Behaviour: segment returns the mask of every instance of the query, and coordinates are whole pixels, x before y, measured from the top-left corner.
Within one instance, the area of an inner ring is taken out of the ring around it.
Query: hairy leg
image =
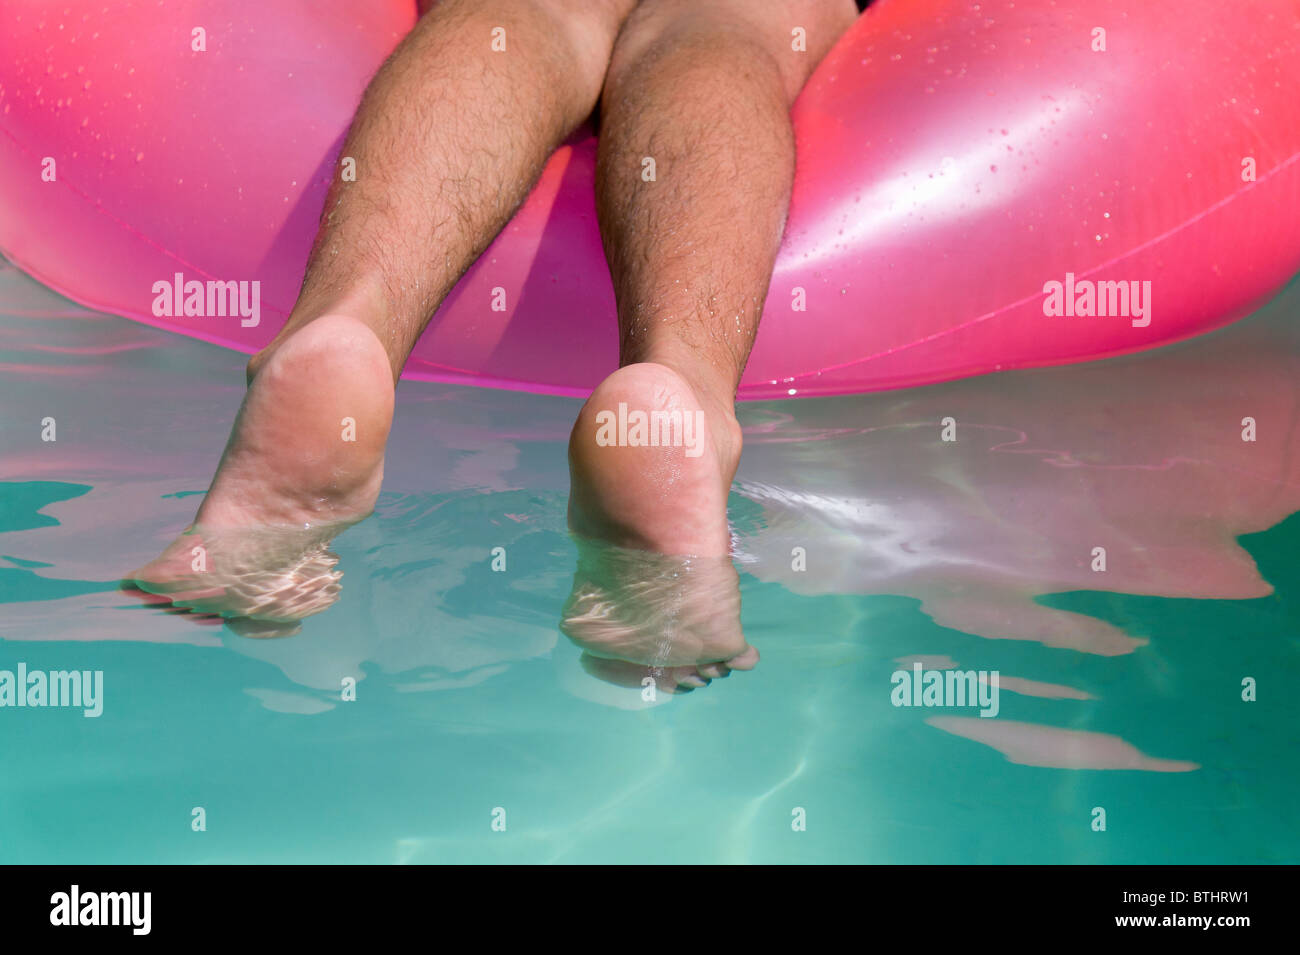
[[[432,313],[526,198],[552,151],[595,108],[618,29],[636,0],[440,0],[402,42],[368,87],[341,153],[355,160],[356,182],[334,181],[297,304],[278,337],[249,363],[252,377],[287,338],[318,317],[343,311],[365,323],[384,345],[395,379]],[[504,28],[505,52],[492,51],[493,29]]]
[[[618,302],[621,367],[597,387],[579,415],[570,442],[570,524],[587,543],[564,623],[565,632],[587,651],[592,671],[638,686],[648,677],[662,689],[690,688],[756,664],[759,656],[740,631],[738,577],[730,561],[726,503],[742,446],[734,411],[735,391],[755,337],[786,215],[795,159],[789,109],[810,72],[857,15],[853,0],[643,0],[618,38],[603,95],[597,182],[599,217]],[[659,415],[658,446],[633,446],[632,414]],[[627,446],[610,442],[609,422],[627,414]],[[683,427],[674,446],[673,422],[703,422],[702,434]],[[806,50],[795,50],[795,28],[805,31]],[[611,656],[624,661],[611,673]]]
[[[287,621],[327,607],[337,590],[337,573],[324,549],[329,537],[370,513],[379,492],[396,379],[419,335],[443,298],[524,200],[554,147],[595,108],[618,29],[635,0],[441,0],[402,42],[367,89],[341,154],[355,161],[356,181],[337,179],[330,192],[299,299],[281,333],[248,364],[250,387],[216,475],[191,528],[156,560],[130,575],[138,586],[198,610]],[[504,28],[505,51],[493,50],[493,32]]]
[[[734,394],[756,333],[784,223],[796,156],[788,109],[816,64],[857,16],[853,0],[719,0],[706,4],[683,0],[645,0],[626,22],[616,45],[604,89],[597,180],[601,229],[618,300],[621,368],[598,387],[580,416],[571,443],[571,521],[578,532],[646,550],[713,555],[727,554],[726,497],[739,459],[741,440],[734,414]],[[707,453],[690,457],[683,448],[607,447],[596,442],[597,416],[624,403],[630,410],[704,412]],[[803,28],[806,50],[796,49],[795,29]]]

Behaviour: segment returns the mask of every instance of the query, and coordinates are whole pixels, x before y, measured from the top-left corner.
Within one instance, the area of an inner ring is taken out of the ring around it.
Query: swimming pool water
[[[153,557],[189,520],[217,462],[243,391],[242,356],[68,304],[5,266],[0,282],[0,668],[103,670],[103,716],[88,720],[77,709],[0,709],[0,862],[1296,862],[1298,855],[1300,543],[1300,287],[1294,285],[1251,320],[1193,342],[1110,362],[998,375],[908,392],[743,406],[746,452],[732,497],[745,636],[763,654],[758,668],[654,704],[590,674],[559,624],[578,556],[565,528],[567,436],[577,401],[403,382],[377,514],[337,539],[342,599],[287,638],[250,640],[217,621],[164,610],[118,588],[119,575]],[[999,714],[893,706],[890,674],[921,659],[925,666],[999,671]],[[491,548],[506,547],[507,571],[492,571]],[[341,700],[342,678],[357,680],[357,700]],[[942,442],[940,420],[951,416],[958,440]],[[1257,701],[1242,701],[1242,679],[1257,681]],[[41,441],[44,418],[55,419],[57,440]],[[191,829],[193,808],[206,810],[206,831]],[[1257,440],[1240,437],[1246,416],[1256,419]],[[1094,570],[1094,547],[1106,548],[1106,571]]]

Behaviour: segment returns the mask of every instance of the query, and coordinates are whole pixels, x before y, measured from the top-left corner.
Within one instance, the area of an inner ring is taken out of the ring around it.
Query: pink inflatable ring
[[[818,69],[794,108],[799,163],[787,230],[760,333],[740,391],[743,398],[845,393],[915,385],[1001,369],[1073,362],[1149,348],[1218,327],[1257,308],[1300,269],[1300,8],[1294,0],[1256,0],[1247,8],[1190,0],[880,0],[863,15]],[[37,279],[85,305],[250,353],[272,338],[294,300],[342,137],[367,80],[416,18],[414,0],[202,0],[178,5],[141,0],[64,0],[54,6],[15,0],[0,11],[0,251]],[[527,203],[445,302],[405,367],[408,377],[581,395],[616,365],[614,300],[596,226],[592,191],[595,138],[586,130],[555,153]],[[196,288],[206,307],[186,307]]]

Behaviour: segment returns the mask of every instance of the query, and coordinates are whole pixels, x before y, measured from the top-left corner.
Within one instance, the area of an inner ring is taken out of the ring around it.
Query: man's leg
[[[295,311],[275,341],[249,364],[253,376],[286,340],[315,318],[341,310],[356,314],[383,343],[395,379],[433,311],[524,201],[553,150],[596,106],[618,29],[636,0],[441,0],[422,18],[369,85],[342,151],[356,161],[356,182],[334,181]],[[493,30],[504,28],[505,51],[493,52]]]
[[[858,15],[854,0],[713,0],[645,0],[627,20],[617,42],[603,93],[597,183],[601,227],[618,303],[621,367],[597,388],[578,418],[571,441],[571,523],[579,534],[662,553],[725,556],[730,548],[725,504],[742,445],[734,413],[735,392],[756,333],[787,211],[795,159],[789,108],[814,67]],[[703,413],[705,440],[697,456],[684,447],[612,447],[597,439],[602,411],[618,416],[620,404],[628,411]],[[795,28],[805,32],[806,50],[795,49]]]
[[[299,561],[298,552],[369,513],[379,492],[396,379],[419,335],[441,301],[526,197],[551,152],[597,103],[616,34],[635,0],[442,0],[418,24],[369,85],[342,152],[355,160],[356,181],[334,182],[299,298],[281,334],[249,363],[250,388],[222,460],[191,533],[134,576],[145,588],[226,613],[295,616],[276,604],[279,591],[334,585],[315,562],[307,562],[312,581],[257,579]],[[267,526],[310,530],[287,537],[244,531]],[[205,547],[206,571],[192,571],[194,546]],[[505,52],[491,48],[496,27],[504,28]]]
[[[618,302],[621,367],[598,386],[578,417],[570,442],[570,523],[585,542],[562,629],[581,647],[589,670],[611,681],[675,692],[757,664],[758,652],[746,643],[739,620],[739,578],[730,560],[726,502],[742,446],[733,399],[758,326],[786,214],[795,158],[788,109],[811,71],[857,15],[853,0],[643,0],[619,35],[603,95],[597,181],[599,217]],[[618,418],[624,405],[631,445],[633,413],[678,412],[678,422],[703,419],[703,437],[681,429],[682,447],[664,447],[665,429],[650,425],[661,447],[610,446],[609,420]],[[807,51],[794,50],[794,30],[802,27],[807,39]]]

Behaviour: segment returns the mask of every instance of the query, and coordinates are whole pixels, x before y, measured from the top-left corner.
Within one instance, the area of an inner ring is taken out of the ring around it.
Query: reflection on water
[[[984,743],[1002,752],[1010,762],[1032,766],[1078,769],[1114,769],[1162,772],[1185,772],[1201,768],[1192,762],[1148,757],[1130,744],[1112,735],[1005,720],[1000,721],[966,717],[931,717],[926,721],[931,725],[958,736]]]
[[[731,506],[737,563],[658,558],[575,542],[567,533],[565,445],[577,402],[404,382],[376,513],[316,554],[298,592],[316,612],[290,640],[248,640],[219,617],[169,614],[115,587],[120,575],[152,558],[188,523],[214,469],[243,390],[240,356],[71,307],[0,267],[0,437],[0,589],[5,657],[81,640],[86,648],[178,644],[172,651],[243,661],[237,676],[212,677],[211,700],[240,699],[267,718],[338,719],[340,680],[351,678],[390,715],[367,731],[367,744],[411,726],[405,760],[420,746],[457,749],[462,738],[519,760],[539,733],[556,752],[577,737],[591,753],[528,763],[527,774],[566,794],[565,766],[593,781],[607,764],[616,777],[595,823],[538,837],[549,860],[628,825],[623,806],[650,813],[671,803],[659,781],[688,788],[700,806],[741,804],[746,827],[768,817],[788,834],[788,806],[825,799],[824,812],[865,812],[818,852],[864,844],[888,860],[996,858],[997,849],[916,848],[915,826],[942,831],[977,801],[983,825],[1104,798],[1177,803],[1192,830],[1226,806],[1277,819],[1290,813],[1281,780],[1295,772],[1295,706],[1240,703],[1242,677],[1294,683],[1295,576],[1288,576],[1299,524],[1276,527],[1300,508],[1297,383],[1300,378],[1300,288],[1294,287],[1248,323],[1152,353],[1096,364],[1011,373],[905,392],[743,406],[746,448]],[[998,670],[1005,699],[998,719],[891,708],[889,672],[918,659],[928,669]],[[1040,833],[1012,858],[1089,859],[1104,851]],[[1083,769],[1202,788],[1096,791]],[[710,858],[761,859],[768,850],[737,825]],[[1289,843],[1265,839],[1249,851],[1175,858],[1269,859]],[[685,772],[688,738],[726,737]],[[676,695],[757,660],[764,664],[682,699]],[[43,418],[58,420],[58,441],[39,441]],[[160,671],[194,658],[148,658]],[[956,441],[942,441],[942,419],[955,420]],[[1256,564],[1262,540],[1281,556]],[[493,570],[494,547],[508,556],[504,571]],[[1254,419],[1255,441],[1242,440],[1245,418]],[[681,845],[698,846],[702,819]],[[190,594],[195,610],[221,611]]]
[[[855,406],[824,400],[772,408],[749,430],[740,492],[763,508],[745,548],[757,558],[758,572],[801,594],[890,592],[915,597],[938,623],[990,638],[1027,640],[1106,655],[1132,652],[1142,641],[1104,623],[1035,604],[1034,596],[1077,589],[1194,598],[1250,599],[1272,591],[1235,538],[1269,528],[1300,508],[1299,322],[1290,321],[1300,297],[1295,289],[1249,325],[1201,340],[1122,360],[990,377],[862,400]],[[793,546],[808,547],[808,572],[791,572],[788,554]],[[947,416],[956,421],[956,441],[942,442],[940,421]],[[1255,420],[1255,441],[1242,440],[1246,417]]]

